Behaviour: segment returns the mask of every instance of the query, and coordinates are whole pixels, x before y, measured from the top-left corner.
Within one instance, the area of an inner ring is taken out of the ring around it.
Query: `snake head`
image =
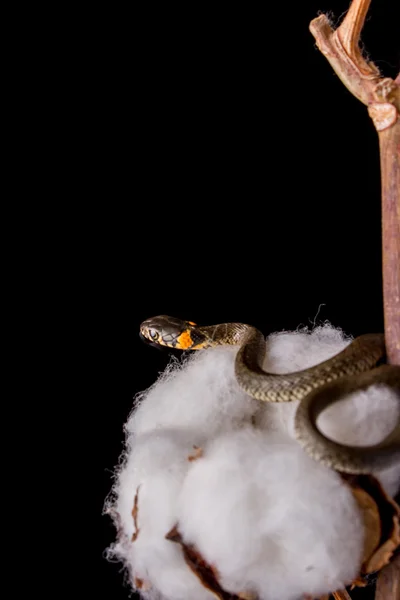
[[[187,350],[192,348],[196,343],[196,338],[193,334],[196,327],[196,323],[179,319],[165,315],[162,315],[145,320],[140,327],[140,335],[146,340],[153,344],[161,345],[182,350]]]

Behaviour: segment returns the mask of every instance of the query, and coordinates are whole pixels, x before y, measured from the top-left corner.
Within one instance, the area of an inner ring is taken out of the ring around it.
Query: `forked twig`
[[[341,80],[356,98],[368,106],[368,112],[378,133],[380,150],[382,193],[383,284],[385,331],[387,358],[389,364],[400,364],[400,117],[400,72],[395,80],[381,76],[376,66],[362,56],[359,46],[360,35],[371,0],[353,0],[349,10],[338,29],[333,30],[326,15],[321,15],[310,23],[310,29],[316,40],[317,46],[327,59]]]

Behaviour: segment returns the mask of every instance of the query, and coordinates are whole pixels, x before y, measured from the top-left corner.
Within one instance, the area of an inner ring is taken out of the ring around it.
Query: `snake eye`
[[[158,339],[159,335],[157,331],[153,329],[149,329],[149,335],[152,341],[156,341]]]

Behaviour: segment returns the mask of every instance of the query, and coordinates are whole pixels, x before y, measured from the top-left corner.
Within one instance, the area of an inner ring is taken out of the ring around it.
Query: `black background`
[[[169,314],[204,324],[237,321],[253,324],[266,333],[311,324],[319,310],[318,323],[327,319],[350,334],[382,331],[380,188],[378,139],[365,107],[345,89],[315,45],[307,25],[321,11],[330,11],[335,24],[348,7],[347,1],[303,1],[289,6],[284,2],[255,7],[248,5],[149,5],[145,8],[99,8],[81,23],[88,40],[70,97],[79,105],[81,125],[71,169],[83,175],[76,218],[84,242],[74,300],[88,331],[82,348],[87,360],[84,369],[90,380],[81,415],[87,410],[91,431],[91,448],[84,460],[94,477],[94,500],[90,509],[95,521],[95,575],[90,583],[93,597],[124,599],[130,595],[119,566],[106,562],[103,552],[116,536],[109,518],[101,515],[104,500],[112,484],[111,474],[123,447],[123,425],[131,409],[134,395],[149,386],[169,361],[169,352],[158,352],[138,340],[140,321],[157,314]],[[393,0],[373,1],[362,38],[371,57],[387,76],[395,77],[399,69],[398,30]]]

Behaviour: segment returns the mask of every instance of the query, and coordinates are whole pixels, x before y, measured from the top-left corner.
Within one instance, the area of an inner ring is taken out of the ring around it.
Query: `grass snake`
[[[239,345],[235,361],[235,376],[240,387],[250,396],[261,401],[272,402],[283,402],[300,401],[295,416],[295,435],[297,440],[311,457],[329,467],[348,473],[366,473],[400,463],[400,417],[389,435],[378,444],[370,446],[351,446],[340,444],[326,437],[316,426],[317,416],[330,405],[352,393],[366,389],[373,384],[383,384],[395,391],[400,402],[400,366],[380,364],[385,356],[384,334],[365,334],[354,339],[345,349],[334,356],[310,368],[286,374],[275,374],[264,371],[262,367],[266,351],[266,343],[263,335],[257,328],[241,323],[228,323],[204,327],[172,317],[162,315],[144,321],[140,327],[140,335],[151,343],[183,350],[195,350],[224,345]]]

